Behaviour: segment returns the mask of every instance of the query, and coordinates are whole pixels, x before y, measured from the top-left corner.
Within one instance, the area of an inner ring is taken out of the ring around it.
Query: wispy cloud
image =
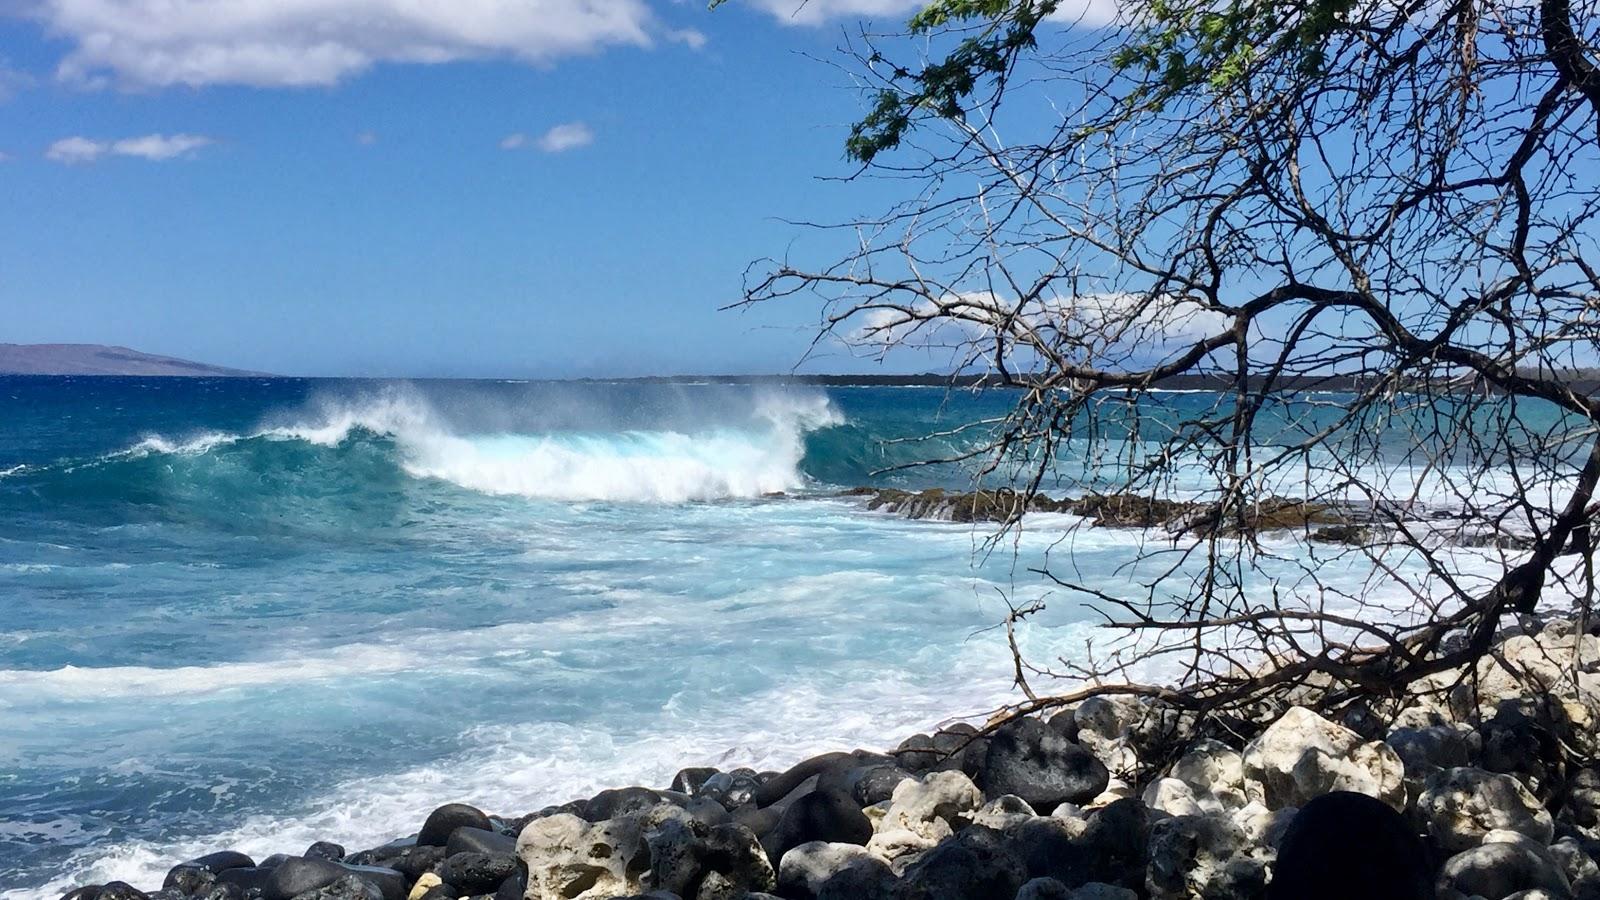
[[[592,143],[595,137],[591,128],[581,121],[556,125],[544,133],[537,141],[538,148],[547,153],[559,153],[583,147]]]
[[[704,33],[691,28],[669,30],[664,33],[666,38],[671,41],[682,44],[693,50],[701,50],[708,42],[708,38]]]
[[[519,149],[527,145],[528,139],[524,133],[513,133],[503,137],[499,143],[500,149],[509,151]]]
[[[178,134],[170,135],[153,134],[111,141],[75,136],[64,138],[51,144],[45,152],[45,157],[51,161],[71,165],[93,163],[107,156],[123,156],[155,161],[164,161],[193,155],[196,151],[215,142],[212,138],[191,134]]]
[[[705,39],[698,32],[671,28],[655,14],[660,7],[646,0],[451,0],[442,3],[407,0],[217,0],[175,3],[171,0],[31,0],[32,14],[73,45],[56,71],[62,80],[83,85],[143,88],[182,85],[239,84],[259,86],[329,85],[383,63],[441,64],[459,60],[510,59],[543,65],[562,58],[620,46],[647,47],[665,39],[696,46]]]
[[[372,131],[362,131],[356,135],[355,141],[362,146],[371,146],[377,144],[379,140],[378,134]]]

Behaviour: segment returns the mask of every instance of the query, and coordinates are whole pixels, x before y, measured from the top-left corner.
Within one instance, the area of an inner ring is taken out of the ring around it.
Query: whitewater
[[[1034,516],[1003,549],[989,545],[987,527],[896,518],[838,493],[854,486],[967,488],[972,470],[958,465],[898,468],[917,459],[960,455],[982,436],[958,428],[1002,413],[1008,396],[896,388],[743,387],[712,385],[0,378],[0,727],[0,897],[42,899],[84,882],[159,883],[170,861],[225,846],[263,857],[328,838],[359,849],[410,831],[431,807],[458,799],[513,816],[621,784],[665,785],[677,769],[693,765],[780,767],[818,751],[883,746],[907,734],[1013,700],[1005,641],[992,630],[1012,601],[1046,600],[1046,610],[1020,632],[1025,650],[1043,659],[1076,652],[1093,633],[1093,614],[1042,584],[1029,570],[1065,554],[1084,579],[1137,579],[1142,534],[1076,527],[1072,516]],[[1266,568],[1292,590],[1310,547],[1269,538]],[[1318,575],[1358,596],[1372,574],[1346,557],[1329,556]],[[1092,486],[1093,467],[1068,463],[1067,475]]]

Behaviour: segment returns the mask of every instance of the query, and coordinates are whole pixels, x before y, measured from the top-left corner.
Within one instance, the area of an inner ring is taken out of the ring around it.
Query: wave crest
[[[370,396],[324,400],[308,414],[265,426],[250,435],[207,433],[182,442],[151,435],[126,452],[132,455],[169,454],[200,455],[249,439],[297,441],[331,449],[370,434],[393,441],[402,470],[413,478],[442,480],[479,493],[555,500],[672,503],[748,498],[803,488],[808,481],[801,468],[807,433],[844,422],[823,392],[767,392],[741,398],[743,410],[718,409],[703,422],[676,422],[673,427],[522,430],[476,430],[455,424],[418,390],[393,388]]]

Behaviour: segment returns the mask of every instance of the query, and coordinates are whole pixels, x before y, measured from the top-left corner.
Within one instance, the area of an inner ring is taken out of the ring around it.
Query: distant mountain
[[[123,347],[92,344],[18,344],[0,343],[0,375],[164,376],[240,377],[264,374],[149,354]]]

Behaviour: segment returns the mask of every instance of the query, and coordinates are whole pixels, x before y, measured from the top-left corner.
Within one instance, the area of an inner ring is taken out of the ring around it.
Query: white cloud
[[[111,141],[96,140],[80,136],[73,136],[56,141],[45,151],[45,157],[52,161],[70,165],[91,163],[109,155],[132,157],[153,161],[163,161],[192,155],[196,150],[214,143],[213,138],[190,134],[178,134],[170,135],[153,134]]]
[[[859,18],[892,19],[906,18],[924,4],[926,0],[749,0],[757,7],[769,13],[781,22],[794,25],[817,26],[843,19]],[[1113,20],[1118,8],[1115,0],[1063,0],[1052,20],[1089,25],[1103,25]]]
[[[515,150],[524,147],[527,143],[528,139],[526,135],[522,133],[514,133],[506,136],[498,143],[501,150]]]
[[[542,135],[537,142],[539,148],[548,153],[558,153],[586,146],[593,142],[594,134],[588,125],[582,122],[571,122],[554,126]]]
[[[847,344],[877,348],[896,346],[948,347],[991,339],[997,330],[1021,324],[1033,330],[1047,342],[1097,364],[1134,359],[1157,360],[1228,329],[1233,321],[1226,315],[1193,302],[1168,295],[1111,293],[1048,297],[1029,303],[1019,311],[1016,303],[983,291],[948,295],[936,303],[923,298],[907,308],[870,305],[853,318],[855,327],[843,336]]]
[[[103,142],[95,141],[83,137],[75,136],[56,141],[47,148],[45,155],[49,160],[65,164],[80,164],[93,162],[109,151],[109,145]]]
[[[357,134],[355,139],[357,143],[363,146],[371,146],[376,144],[379,139],[377,133],[370,131],[364,131]]]
[[[667,30],[663,35],[670,41],[683,44],[693,50],[700,51],[708,42],[708,37],[703,33],[691,28]]]
[[[62,80],[87,85],[116,84],[127,87],[195,86],[224,83],[263,86],[329,85],[381,63],[437,64],[461,60],[508,58],[536,64],[616,46],[649,47],[658,37],[693,44],[686,32],[669,29],[656,17],[648,0],[255,0],[36,0],[35,17],[74,46],[57,68]]]

